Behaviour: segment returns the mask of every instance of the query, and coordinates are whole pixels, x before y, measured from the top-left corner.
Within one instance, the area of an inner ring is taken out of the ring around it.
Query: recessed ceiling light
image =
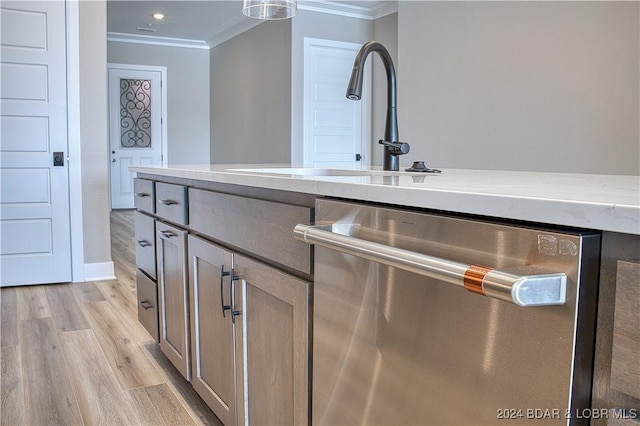
[[[160,20],[164,19],[165,15],[161,13],[155,13],[152,15],[154,19]]]

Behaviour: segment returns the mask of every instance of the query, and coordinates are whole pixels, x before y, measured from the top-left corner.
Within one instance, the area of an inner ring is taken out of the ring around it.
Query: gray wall
[[[412,152],[402,160],[402,166],[416,159],[426,160],[429,166],[445,167],[623,174],[640,174],[639,96],[639,2],[399,2],[399,122],[401,138],[411,143]]]
[[[209,96],[209,50],[117,42],[109,41],[107,54],[108,62],[125,64],[163,66],[167,67],[167,151],[169,164],[188,164],[207,163],[210,155]]]
[[[79,6],[79,39],[80,116],[81,157],[83,233],[84,259],[85,264],[111,262],[109,203],[108,134],[107,117],[106,22],[106,1],[80,1]]]
[[[303,145],[304,129],[303,125],[304,85],[304,38],[307,37],[355,43],[364,43],[372,39],[373,26],[371,21],[303,10],[299,10],[298,14],[292,21],[292,42],[291,59],[292,63],[291,84],[292,89],[291,98],[291,139],[293,143],[291,150],[291,162],[297,165],[303,165]]]
[[[386,73],[380,61],[376,58],[376,65],[372,67],[372,95],[373,99],[372,106],[372,113],[371,132],[372,146],[371,148],[372,156],[371,166],[382,166],[383,162],[383,150],[378,142],[384,135],[387,108]],[[395,13],[373,21],[373,39],[383,44],[387,49],[391,55],[396,69],[396,76],[398,80],[403,78],[401,70],[398,67],[398,14]],[[401,141],[405,141],[403,132],[399,133]],[[402,123],[398,122],[399,129],[402,130]]]
[[[261,163],[290,161],[291,95],[291,20],[281,21],[267,21],[211,49],[210,54],[211,116],[211,163]]]

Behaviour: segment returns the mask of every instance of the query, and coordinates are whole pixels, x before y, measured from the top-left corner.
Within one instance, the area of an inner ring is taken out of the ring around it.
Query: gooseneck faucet
[[[384,146],[383,170],[399,171],[399,155],[407,154],[410,148],[408,143],[399,142],[396,105],[396,79],[395,70],[392,59],[388,51],[381,43],[375,41],[371,41],[364,44],[356,55],[352,72],[346,92],[346,97],[351,100],[360,100],[362,95],[363,73],[366,60],[368,56],[371,52],[377,52],[382,60],[386,71],[387,83],[387,107],[384,139],[378,142]]]

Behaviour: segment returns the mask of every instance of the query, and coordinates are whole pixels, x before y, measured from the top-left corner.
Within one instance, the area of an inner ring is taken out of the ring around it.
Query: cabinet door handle
[[[166,238],[171,238],[176,236],[177,235],[169,231],[160,231],[160,235],[161,234]]]
[[[150,194],[148,193],[136,192],[135,194],[136,196],[141,198],[150,196]]]
[[[225,305],[224,302],[223,292],[223,288],[224,276],[228,276],[232,273],[228,271],[226,272],[225,273],[224,266],[225,265],[221,265],[220,274],[220,299],[221,309],[223,317],[226,317],[225,312],[226,310],[230,310],[231,309],[231,305]]]
[[[150,245],[152,244],[145,240],[137,240],[138,245],[140,245],[141,247],[145,247],[152,246]]]
[[[145,300],[142,301],[140,301],[140,305],[146,310],[153,307],[154,306],[147,301]]]
[[[239,276],[234,275],[234,271],[232,268],[231,272],[230,289],[231,315],[232,323],[235,324],[235,317],[241,315],[243,311],[236,310],[235,307],[235,293],[234,291],[235,281],[239,280]]]
[[[160,199],[159,202],[160,203],[164,205],[170,206],[172,205],[179,204],[178,202],[173,200],[167,199]]]

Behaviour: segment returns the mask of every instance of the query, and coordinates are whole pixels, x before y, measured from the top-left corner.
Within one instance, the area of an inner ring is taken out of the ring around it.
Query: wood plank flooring
[[[166,359],[153,339],[137,321],[133,211],[119,210],[111,213],[112,253],[117,280],[98,282],[3,288],[0,293],[0,359],[1,363],[0,386],[0,425],[92,424],[113,425],[222,425],[190,386]]]

